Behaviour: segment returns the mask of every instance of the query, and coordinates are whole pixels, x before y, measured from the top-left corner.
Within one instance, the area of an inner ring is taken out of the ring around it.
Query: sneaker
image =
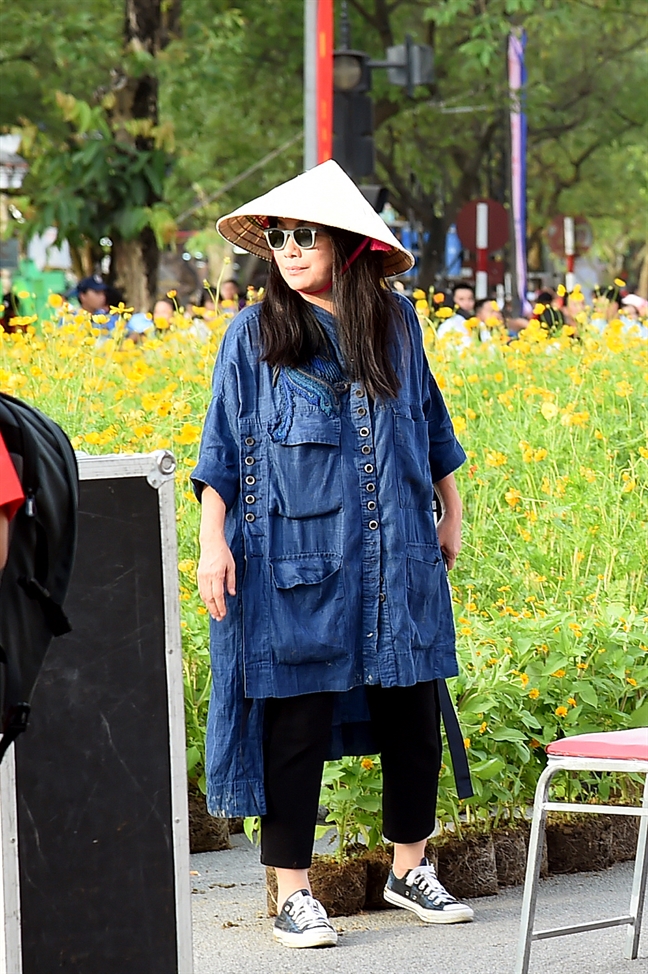
[[[423,921],[431,923],[449,923],[468,922],[473,920],[474,912],[470,907],[457,901],[443,886],[437,878],[435,867],[424,857],[419,866],[409,871],[399,880],[391,869],[384,892],[384,897],[387,902],[412,911]]]
[[[273,938],[284,946],[296,948],[308,948],[333,946],[337,944],[338,934],[329,921],[325,909],[305,888],[291,895],[285,902],[273,926]]]

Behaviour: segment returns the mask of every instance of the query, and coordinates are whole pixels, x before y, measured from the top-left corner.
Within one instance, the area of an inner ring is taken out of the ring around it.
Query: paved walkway
[[[195,974],[510,974],[513,964],[523,889],[508,889],[496,896],[471,901],[477,916],[472,924],[428,927],[403,910],[392,910],[333,920],[341,936],[337,949],[292,951],[274,944],[271,938],[272,920],[266,916],[264,872],[258,861],[258,853],[243,836],[234,836],[232,851],[192,855],[193,907]],[[541,883],[538,916],[539,924],[555,926],[627,913],[633,865],[625,863],[601,872],[551,878]],[[633,962],[622,959],[624,927],[540,942],[533,947],[530,974],[646,974],[648,970],[648,920],[644,919],[639,959]]]

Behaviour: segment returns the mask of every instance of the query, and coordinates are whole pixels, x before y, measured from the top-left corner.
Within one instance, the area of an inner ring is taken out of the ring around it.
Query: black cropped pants
[[[295,697],[267,699],[265,705],[264,773],[267,813],[261,820],[261,862],[267,865],[282,868],[308,868],[311,862],[323,767],[327,754],[331,732],[334,698],[333,693],[314,693]],[[374,736],[380,751],[383,776],[383,833],[389,841],[406,844],[421,841],[434,831],[441,753],[440,717],[436,682],[430,681],[407,687],[365,687]]]

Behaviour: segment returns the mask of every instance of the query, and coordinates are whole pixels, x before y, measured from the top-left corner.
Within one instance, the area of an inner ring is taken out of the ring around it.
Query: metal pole
[[[575,232],[574,221],[572,217],[564,217],[564,247],[566,259],[566,270],[565,283],[567,291],[570,292],[574,289],[575,281],[574,269],[575,249]]]
[[[318,0],[304,0],[304,171],[313,168],[318,164],[317,116],[317,38]]]
[[[476,211],[476,283],[475,296],[478,300],[487,298],[488,292],[488,203],[478,201]]]

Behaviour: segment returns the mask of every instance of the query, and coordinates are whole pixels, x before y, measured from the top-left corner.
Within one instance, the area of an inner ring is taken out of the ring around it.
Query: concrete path
[[[258,861],[258,853],[243,836],[233,836],[233,850],[192,856],[193,909],[195,974],[510,974],[514,958],[522,896],[521,887],[503,891],[497,896],[471,901],[477,917],[472,924],[428,927],[403,910],[392,910],[333,920],[341,938],[337,949],[293,951],[274,944],[271,938],[272,920],[266,916],[264,871]],[[620,864],[602,872],[556,877],[541,882],[537,921],[543,926],[555,926],[627,913],[633,864]],[[639,959],[633,962],[622,959],[624,927],[539,942],[533,946],[530,974],[648,974],[648,921],[644,919]]]

